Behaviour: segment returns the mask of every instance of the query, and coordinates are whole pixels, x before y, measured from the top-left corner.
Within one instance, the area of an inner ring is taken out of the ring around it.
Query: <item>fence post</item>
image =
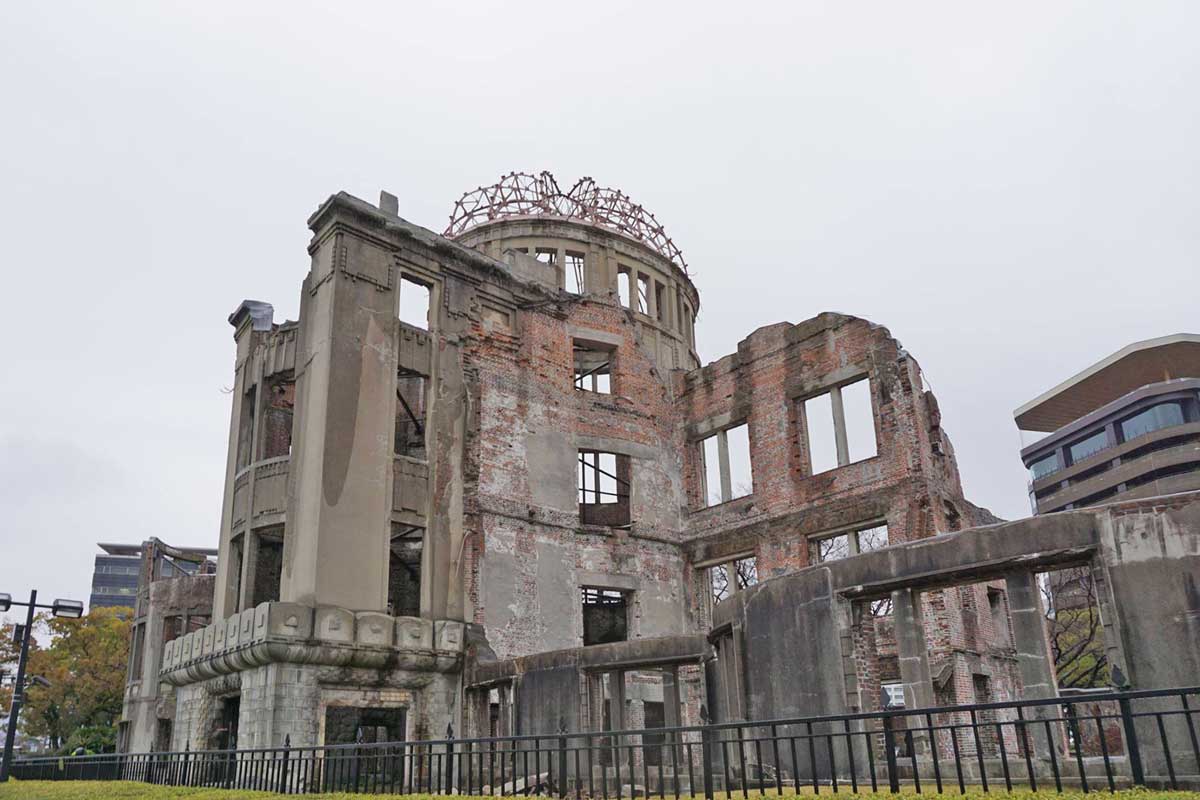
[[[1136,785],[1141,786],[1145,785],[1145,779],[1141,757],[1130,701],[1128,697],[1121,697],[1118,701],[1121,714],[1126,747],[1127,756],[1130,764],[1132,781]]]
[[[190,786],[189,778],[190,772],[190,737],[185,743],[185,747],[183,763],[182,778],[182,786]]]
[[[558,728],[559,737],[558,742],[558,764],[559,796],[564,798],[568,795],[567,784],[567,737],[566,739],[567,728],[564,717],[560,716]]]
[[[701,732],[702,744],[701,748],[704,796],[708,800],[713,800],[714,796],[713,780],[712,775],[713,769],[712,758],[711,732],[709,728],[711,721],[706,705],[702,704],[700,710],[700,718],[702,726]],[[726,787],[727,793],[730,788]]]
[[[281,794],[287,794],[288,772],[288,767],[290,751],[290,734],[286,734],[284,748],[282,752],[282,761],[278,779],[278,785],[276,791]]]
[[[900,792],[900,784],[897,766],[894,732],[894,717],[886,714],[882,719],[885,749],[885,755],[888,773],[889,787],[891,793],[896,794]]]
[[[445,788],[445,793],[449,794],[453,793],[453,787],[454,771],[453,767],[454,761],[454,733],[452,725],[448,723],[446,733],[447,742],[446,749]]]

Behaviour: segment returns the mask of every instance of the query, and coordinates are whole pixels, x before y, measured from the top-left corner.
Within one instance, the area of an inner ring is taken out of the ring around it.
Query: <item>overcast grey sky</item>
[[[0,32],[0,215],[6,231],[0,323],[0,591],[87,598],[95,542],[159,537],[175,544],[216,546],[234,354],[227,316],[243,297],[273,302],[277,319],[297,316],[299,283],[307,268],[305,219],[327,195],[343,189],[373,201],[382,187],[399,195],[401,216],[440,231],[458,194],[511,170],[552,170],[566,187],[585,174],[622,189],[655,213],[686,254],[702,297],[697,336],[703,360],[717,359],[759,325],[837,310],[883,323],[919,359],[940,401],[970,498],[1007,518],[1029,513],[1012,409],[1133,339],[1200,329],[1196,319],[1200,226],[1200,3],[683,3],[670,7],[641,2],[563,3],[73,3],[7,3]]]

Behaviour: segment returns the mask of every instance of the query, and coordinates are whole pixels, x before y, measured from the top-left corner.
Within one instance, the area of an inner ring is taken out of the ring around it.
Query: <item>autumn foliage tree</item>
[[[50,687],[36,686],[28,689],[21,721],[25,734],[47,739],[53,749],[71,749],[80,744],[90,749],[108,748],[115,744],[116,724],[121,716],[130,637],[130,609],[96,608],[80,619],[38,618],[39,631],[49,635],[49,646],[30,652],[27,674],[40,676],[50,682]]]

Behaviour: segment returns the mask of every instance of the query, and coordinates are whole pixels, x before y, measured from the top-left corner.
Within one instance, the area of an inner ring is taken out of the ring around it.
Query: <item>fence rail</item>
[[[752,793],[874,791],[965,792],[967,786],[1010,791],[1018,784],[1034,791],[1062,791],[1064,786],[1111,792],[1132,785],[1200,789],[1199,687],[1169,690],[1073,695],[1050,699],[665,728],[600,732],[556,731],[506,737],[455,739],[450,729],[445,739],[327,746],[292,746],[289,738],[282,747],[20,759],[14,764],[13,777],[30,780],[129,780],[168,785],[269,790],[286,794],[329,792],[501,795],[532,794],[582,798],[671,797],[722,792],[748,800]]]

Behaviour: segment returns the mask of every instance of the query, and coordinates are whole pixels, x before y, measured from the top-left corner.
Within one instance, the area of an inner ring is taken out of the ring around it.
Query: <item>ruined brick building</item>
[[[576,726],[693,721],[705,695],[724,718],[750,716],[724,608],[753,584],[816,564],[998,521],[964,498],[954,453],[917,362],[881,325],[835,312],[751,332],[732,354],[702,367],[693,342],[701,296],[678,249],[651,215],[620,193],[584,180],[565,193],[545,174],[517,175],[463,196],[442,236],[405,221],[386,192],[377,206],[339,192],[311,216],[310,270],[302,282],[299,321],[276,322],[269,304],[245,300],[230,317],[236,344],[235,385],[212,625],[167,644],[160,677],[176,688],[173,745],[246,747],[429,736],[453,725],[474,734],[531,732],[540,724],[510,691],[528,655],[584,672],[580,708],[559,715]],[[933,588],[894,611],[890,598],[860,605],[840,644],[850,707],[1002,700],[1015,696],[1020,682],[1005,581]],[[903,676],[893,618],[923,619],[928,656],[923,683]]]

